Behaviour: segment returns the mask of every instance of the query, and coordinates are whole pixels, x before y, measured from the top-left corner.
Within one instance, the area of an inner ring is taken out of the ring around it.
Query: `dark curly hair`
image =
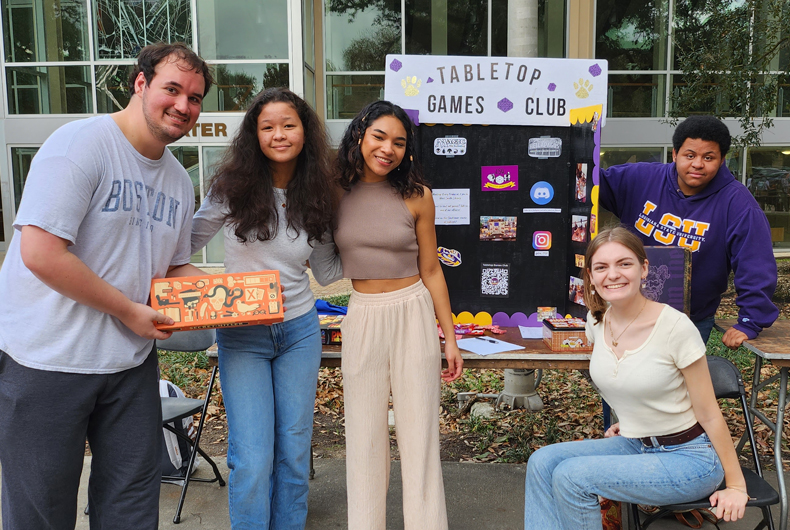
[[[726,125],[721,121],[715,117],[710,115],[694,115],[688,117],[676,127],[672,138],[674,151],[678,152],[686,139],[690,138],[714,142],[718,144],[722,158],[724,158],[730,149],[731,141],[731,135]]]
[[[329,161],[329,148],[325,130],[316,113],[304,100],[286,88],[268,88],[258,94],[245,114],[239,130],[225,154],[210,184],[210,199],[219,204],[225,203],[228,210],[225,221],[234,227],[235,236],[242,242],[271,240],[276,236],[279,219],[269,160],[262,152],[258,137],[258,118],[264,106],[270,103],[281,102],[289,104],[296,110],[304,130],[304,146],[298,157],[294,176],[288,184],[286,216],[288,229],[307,232],[309,241],[320,241],[332,222],[334,189]]]
[[[365,163],[361,153],[360,143],[369,127],[378,119],[384,116],[393,116],[401,121],[406,132],[406,147],[404,156],[399,166],[388,173],[387,178],[390,183],[401,195],[405,199],[414,195],[423,196],[424,192],[423,187],[429,187],[425,180],[415,152],[415,137],[414,130],[411,120],[402,108],[388,101],[377,101],[367,105],[351,122],[345,132],[339,146],[336,162],[336,171],[339,184],[343,189],[348,190],[363,176]]]

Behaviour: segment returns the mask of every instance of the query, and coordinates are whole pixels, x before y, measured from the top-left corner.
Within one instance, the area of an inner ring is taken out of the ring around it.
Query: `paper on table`
[[[530,327],[518,325],[519,329],[521,333],[522,339],[541,339],[543,335],[543,327]]]
[[[478,337],[457,341],[458,347],[479,355],[487,355],[524,349],[521,346],[485,336],[486,337]]]

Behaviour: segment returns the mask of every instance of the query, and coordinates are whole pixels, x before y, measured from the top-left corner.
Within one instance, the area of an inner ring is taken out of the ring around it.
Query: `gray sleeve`
[[[190,263],[191,257],[193,253],[190,247],[190,240],[192,229],[192,220],[194,213],[194,202],[192,198],[193,189],[191,185],[187,188],[189,195],[185,195],[191,200],[187,200],[183,209],[182,224],[178,239],[177,247],[172,260],[170,266],[181,266]]]
[[[221,205],[213,201],[209,194],[204,199],[199,210],[194,216],[192,221],[191,240],[191,250],[192,254],[202,249],[223,226],[225,221],[225,214]]]
[[[325,286],[343,278],[342,266],[339,254],[336,253],[334,241],[331,233],[327,232],[324,238],[324,242],[314,242],[314,247],[309,258],[310,267],[314,277],[320,285]]]
[[[67,158],[60,156],[53,156],[34,161],[26,181],[23,196],[17,216],[14,222],[14,227],[20,230],[24,225],[33,225],[74,244],[77,238],[80,227],[87,213],[101,177],[97,174],[89,175]]]

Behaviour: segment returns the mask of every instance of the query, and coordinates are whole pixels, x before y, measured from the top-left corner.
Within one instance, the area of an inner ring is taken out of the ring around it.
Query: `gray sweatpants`
[[[92,530],[107,529],[152,530],[158,528],[161,437],[161,407],[158,393],[157,356],[154,349],[143,364],[135,368],[114,374],[86,375],[30,369],[17,363],[0,349],[0,464],[2,468],[2,530],[74,530],[77,513],[77,495],[87,437],[93,454],[89,484],[90,525]]]

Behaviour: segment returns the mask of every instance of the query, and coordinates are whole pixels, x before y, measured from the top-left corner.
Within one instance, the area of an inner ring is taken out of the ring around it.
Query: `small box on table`
[[[275,323],[283,321],[283,305],[280,287],[279,271],[268,270],[248,273],[219,274],[156,279],[152,281],[150,298],[152,307],[161,313],[171,317],[176,322],[172,325],[156,324],[157,329],[167,331],[178,331],[191,329],[214,328]]]
[[[321,332],[322,344],[341,344],[342,342],[341,330],[340,329],[341,323],[345,315],[332,315],[320,314],[318,315]]]
[[[587,352],[592,351],[592,344],[588,341],[585,331],[585,321],[580,318],[550,318],[543,320],[543,341],[552,351],[559,352]]]

